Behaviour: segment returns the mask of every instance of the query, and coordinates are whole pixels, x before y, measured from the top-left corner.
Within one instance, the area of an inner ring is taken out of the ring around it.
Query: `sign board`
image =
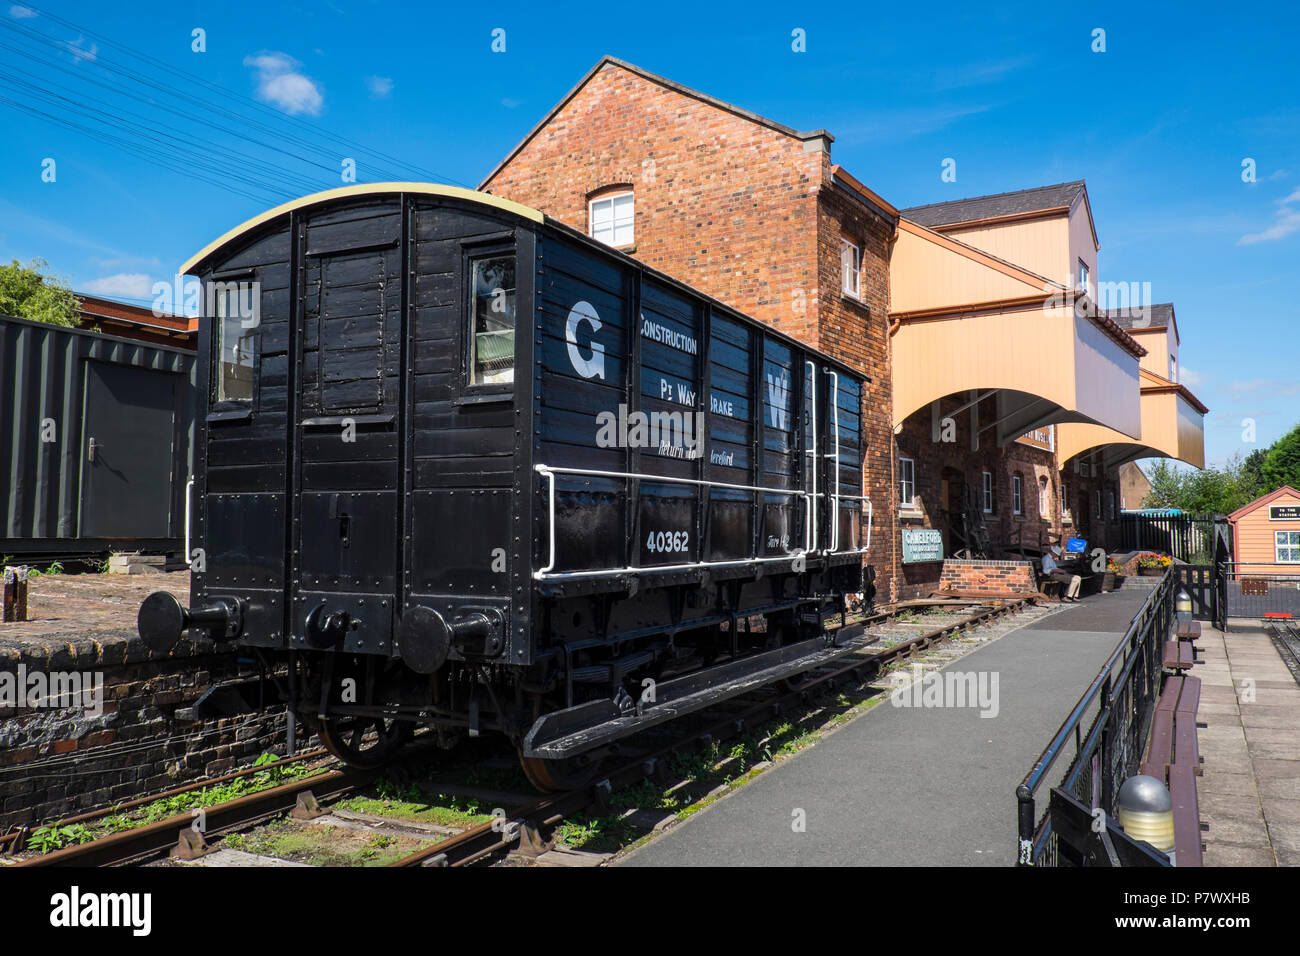
[[[1086,539],[1075,537],[1071,537],[1067,539],[1066,549],[1066,553],[1076,553],[1081,554],[1086,552],[1087,548],[1087,544]]]
[[[1054,436],[1051,425],[1044,428],[1032,430],[1018,437],[1017,442],[1041,449],[1050,451],[1054,450]]]
[[[935,529],[914,529],[904,528],[902,532],[902,563],[907,564],[943,561],[944,552],[942,532]]]
[[[1269,507],[1269,520],[1300,520],[1300,505],[1274,505]]]

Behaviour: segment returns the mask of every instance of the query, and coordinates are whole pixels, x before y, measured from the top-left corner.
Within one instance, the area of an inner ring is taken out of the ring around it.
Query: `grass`
[[[223,840],[223,846],[259,855],[324,867],[360,866],[367,867],[385,866],[437,841],[433,839],[422,841],[328,825],[305,825],[289,820],[280,820],[250,834],[233,834]]]
[[[428,800],[402,800],[379,797],[356,796],[342,800],[337,805],[340,809],[402,821],[462,829],[492,820],[491,809],[482,807],[476,801],[460,800],[448,800],[446,805]]]
[[[290,780],[320,772],[300,763],[278,766],[279,757],[265,752],[254,762],[254,766],[264,768],[258,772],[217,785],[156,800],[124,813],[113,814],[84,824],[61,826],[56,824],[35,829],[29,836],[27,849],[43,853],[89,842],[99,838],[211,806],[282,784]]]

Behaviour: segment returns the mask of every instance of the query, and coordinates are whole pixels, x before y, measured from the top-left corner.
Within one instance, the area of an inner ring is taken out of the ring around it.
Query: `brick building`
[[[1118,510],[1117,466],[1140,452],[1169,453],[1143,433],[1138,394],[1146,395],[1139,362],[1147,351],[1128,328],[1092,303],[1099,246],[1083,182],[898,210],[831,160],[833,136],[824,129],[801,132],[608,56],[597,64],[482,181],[479,188],[533,206],[843,360],[871,376],[863,408],[866,433],[865,492],[876,506],[869,562],[876,568],[882,601],[929,593],[941,584],[942,562],[904,560],[903,533],[935,528],[943,536],[944,554],[1032,555],[1074,533],[1102,546]],[[1059,431],[1074,427],[1070,455],[1062,455]]]

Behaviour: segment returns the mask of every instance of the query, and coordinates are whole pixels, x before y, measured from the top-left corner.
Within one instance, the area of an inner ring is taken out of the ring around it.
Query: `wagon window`
[[[248,301],[255,292],[245,292],[243,284],[242,283],[215,284],[215,318],[217,339],[216,350],[215,400],[219,402],[252,402],[256,348],[257,318]]]
[[[478,385],[513,384],[516,295],[516,263],[513,255],[487,257],[472,260],[471,281],[471,303],[470,384]]]

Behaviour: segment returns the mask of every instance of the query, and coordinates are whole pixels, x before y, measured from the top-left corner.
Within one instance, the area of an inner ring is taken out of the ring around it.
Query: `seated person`
[[[1061,550],[1059,546],[1053,545],[1048,553],[1044,554],[1042,560],[1042,572],[1050,579],[1068,583],[1064,599],[1073,602],[1077,602],[1082,580],[1080,576],[1060,569],[1056,559],[1061,558]]]

